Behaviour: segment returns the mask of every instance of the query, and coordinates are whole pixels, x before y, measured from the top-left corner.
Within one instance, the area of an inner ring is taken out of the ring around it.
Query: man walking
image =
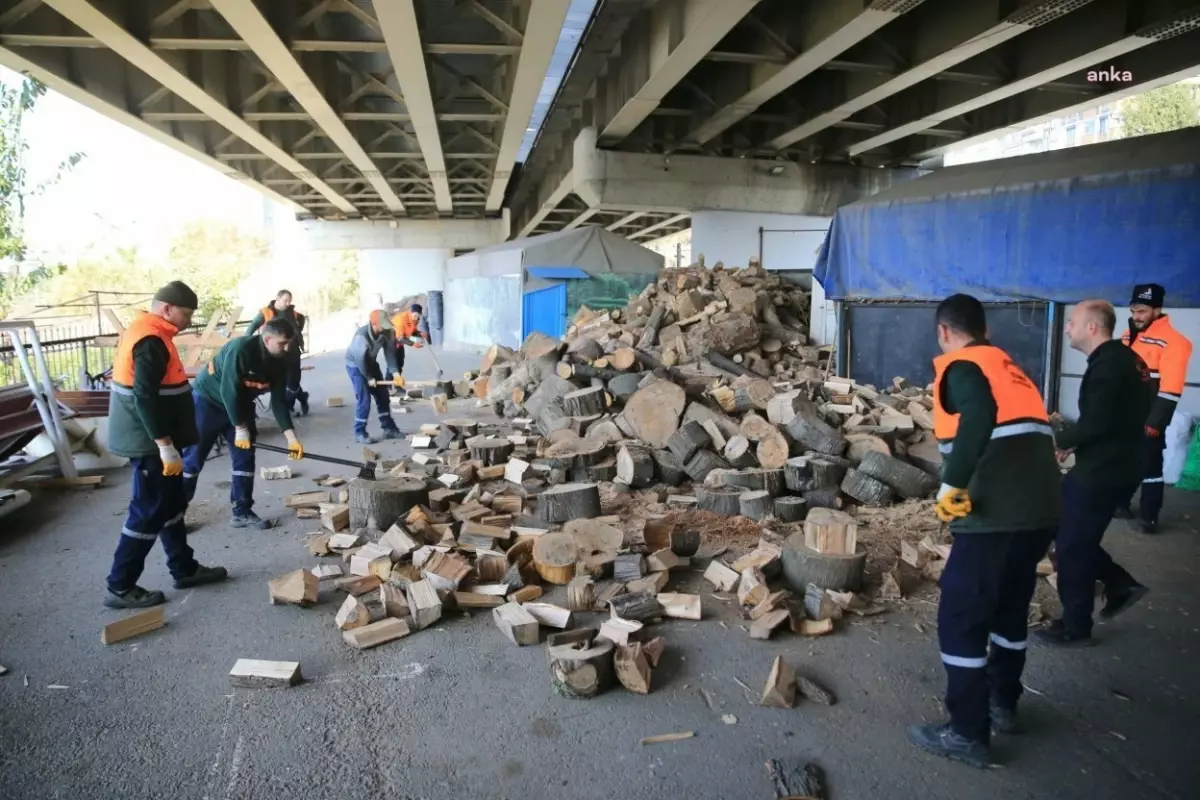
[[[381,373],[378,361],[379,352],[383,352],[388,370],[392,377],[391,385],[401,389],[404,384],[396,358],[397,351],[393,323],[381,309],[370,312],[369,322],[356,331],[345,355],[347,373],[351,380],[356,400],[354,430],[355,442],[368,445],[376,441],[366,433],[373,398],[374,399],[385,439],[398,439],[402,436],[391,415],[389,391]]]
[[[1071,347],[1089,356],[1080,389],[1078,423],[1057,432],[1057,446],[1063,455],[1074,451],[1075,465],[1063,482],[1063,518],[1056,536],[1058,587],[1064,616],[1036,634],[1044,642],[1057,645],[1090,644],[1095,580],[1104,582],[1106,602],[1100,616],[1108,618],[1129,608],[1148,591],[1102,549],[1101,541],[1116,507],[1144,473],[1143,428],[1156,394],[1148,367],[1136,353],[1112,337],[1116,322],[1114,307],[1102,300],[1088,300],[1075,306],[1065,328]]]
[[[396,342],[396,361],[399,372],[403,372],[405,361],[405,346],[420,348],[430,341],[427,332],[421,330],[423,307],[419,304],[413,303],[407,311],[399,312],[391,318],[394,329]]]
[[[1165,296],[1164,286],[1150,283],[1135,285],[1130,305],[1129,329],[1122,335],[1122,341],[1141,357],[1148,367],[1157,395],[1144,425],[1143,447],[1145,454],[1140,503],[1137,526],[1142,533],[1156,534],[1164,493],[1163,465],[1165,445],[1164,435],[1185,386],[1188,364],[1192,350],[1192,343],[1173,327],[1167,315],[1162,312]],[[1125,497],[1125,502],[1118,508],[1116,516],[1132,519],[1131,498],[1137,490],[1136,484]]]
[[[194,390],[197,443],[184,452],[184,480],[188,502],[194,497],[199,475],[216,440],[223,436],[228,444],[232,468],[231,498],[233,527],[263,529],[271,528],[271,522],[260,518],[252,511],[255,462],[253,443],[257,436],[254,402],[259,395],[270,391],[272,412],[288,443],[289,459],[303,458],[303,449],[296,436],[286,400],[286,357],[295,335],[295,329],[287,319],[277,317],[263,324],[261,336],[234,338],[224,345],[205,369],[197,376]]]
[[[1026,619],[1036,580],[1036,565],[1045,554],[1059,518],[1059,476],[1049,419],[1039,390],[1005,352],[986,341],[987,325],[983,305],[970,295],[956,294],[941,302],[936,313],[938,342],[943,354],[934,360],[934,431],[943,452],[942,485],[937,496],[936,514],[949,525],[955,540],[942,576],[938,620],[941,657],[947,674],[946,706],[950,719],[943,725],[917,724],[908,728],[911,741],[932,752],[982,768],[989,765],[990,732],[1014,732],[1027,644]]]
[[[186,540],[184,519],[187,503],[182,475],[183,467],[179,449],[193,444],[198,437],[188,376],[173,341],[179,331],[189,326],[198,301],[195,292],[178,280],[161,288],[155,295],[149,312],[140,314],[122,334],[113,361],[108,448],[113,453],[130,459],[133,470],[132,497],[108,578],[104,606],[123,609],[145,608],[166,602],[162,591],[148,591],[137,584],[154,541],[161,540],[175,588],[183,589],[224,580],[227,576],[226,568],[200,566]]]
[[[285,362],[287,367],[286,382],[287,391],[286,396],[289,411],[294,411],[297,401],[300,407],[299,414],[303,416],[309,413],[309,395],[301,388],[301,355],[304,345],[303,333],[306,322],[306,316],[298,312],[293,305],[293,296],[289,290],[285,289],[278,292],[275,300],[262,308],[252,321],[247,331],[247,336],[253,335],[267,322],[276,318],[286,319],[293,325],[295,333],[291,347],[286,355]]]

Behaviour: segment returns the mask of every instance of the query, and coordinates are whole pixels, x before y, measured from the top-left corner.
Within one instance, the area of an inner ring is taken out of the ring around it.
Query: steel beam
[[[820,68],[827,62],[902,15],[919,6],[924,0],[900,4],[887,0],[827,0],[809,6],[797,25],[800,35],[795,54],[786,65],[760,64],[743,71],[749,85],[748,89],[723,107],[687,135],[687,141],[698,144],[706,143],[803,78]]]
[[[934,111],[920,114],[915,118],[852,145],[846,151],[853,156],[863,153],[928,129],[939,124],[1053,81],[1059,80],[1094,65],[1104,65],[1114,59],[1152,44],[1200,29],[1200,4],[1186,11],[1160,19],[1133,32],[1127,32],[1126,14],[1112,15],[1086,26],[1077,26],[1074,19],[1063,20],[1064,25],[1044,29],[1044,35],[1019,59],[1017,75],[1004,85],[984,91],[987,87],[934,85]],[[927,110],[930,104],[926,103],[919,107]]]
[[[400,85],[419,145],[425,157],[426,167],[433,181],[437,210],[441,213],[451,213],[453,209],[450,187],[447,181],[445,162],[419,30],[414,0],[385,0],[374,4],[377,16],[397,80]]]
[[[501,134],[499,151],[493,174],[493,180],[487,199],[486,209],[491,212],[500,209],[516,158],[524,137],[551,58],[554,52],[571,0],[532,0],[523,37],[523,44],[513,81],[507,116]]]
[[[226,129],[269,157],[287,171],[303,179],[340,211],[347,214],[357,214],[355,207],[325,183],[307,171],[303,165],[227,107],[156,54],[144,43],[100,11],[89,0],[47,0],[46,4],[77,26],[100,41],[131,64],[157,81]]]
[[[630,27],[621,41],[619,58],[612,63],[610,73],[598,81],[596,95],[601,142],[607,147],[621,141],[643,122],[665,97],[760,0],[663,0],[644,12]]]
[[[16,47],[56,47],[92,49],[106,46],[95,37],[74,35],[9,33],[0,35],[0,44]],[[151,50],[251,51],[250,44],[240,39],[230,38],[211,38],[149,37]],[[386,42],[369,40],[297,39],[290,42],[292,52],[340,52],[387,53]],[[520,55],[521,45],[485,43],[424,43],[424,53],[438,55],[468,55],[509,56]],[[6,15],[0,15],[0,29],[12,27],[3,23]],[[39,5],[43,0],[34,0]]]
[[[593,216],[600,213],[601,209],[588,207],[584,209],[567,224],[564,229],[569,230],[574,229],[584,224]]]
[[[633,222],[642,217],[647,215],[647,211],[637,211],[627,214],[606,227],[606,230],[612,232]]]
[[[691,214],[685,213],[681,213],[649,226],[631,235],[629,238],[639,238],[666,228],[671,227],[689,218]]]

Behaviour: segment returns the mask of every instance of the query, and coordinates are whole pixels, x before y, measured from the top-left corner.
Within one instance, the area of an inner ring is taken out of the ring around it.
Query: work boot
[[[1158,520],[1151,521],[1139,519],[1135,523],[1136,528],[1141,534],[1152,535],[1158,533]]]
[[[232,517],[231,525],[235,528],[248,528],[262,530],[270,529],[273,525],[272,521],[259,518],[253,511],[247,510],[245,511],[234,511]]]
[[[166,602],[166,595],[161,591],[155,590],[149,591],[139,586],[135,586],[130,589],[119,593],[109,588],[106,593],[102,603],[107,607],[117,609],[128,609],[149,608]]]
[[[356,444],[366,445],[375,444],[377,439],[365,433],[361,434],[356,434],[354,439]]]
[[[174,585],[175,589],[185,589],[223,581],[229,576],[226,568],[220,566],[210,567],[199,565],[192,575],[175,579]]]
[[[1043,644],[1055,645],[1066,647],[1086,647],[1094,644],[1091,634],[1071,630],[1066,627],[1061,620],[1055,620],[1048,626],[1034,633]]]
[[[989,710],[991,727],[992,732],[996,734],[1016,734],[1021,732],[1021,728],[1016,707],[1008,708],[993,700],[990,704]]]
[[[1145,585],[1135,584],[1116,591],[1107,592],[1105,596],[1105,605],[1099,613],[1102,618],[1111,619],[1129,609],[1148,593],[1149,589]]]
[[[982,769],[990,767],[990,749],[986,742],[969,739],[954,732],[948,723],[943,725],[925,724],[916,724],[908,726],[908,738],[915,744],[932,753]]]
[[[384,431],[381,437],[385,440],[396,440],[404,438],[404,434],[396,428],[392,428]]]
[[[1135,515],[1130,505],[1126,504],[1127,505],[1121,505],[1116,508],[1113,513],[1113,518],[1118,519],[1134,519]]]
[[[307,416],[310,410],[309,408],[308,395],[307,393],[300,393],[297,398],[300,406],[300,416]]]

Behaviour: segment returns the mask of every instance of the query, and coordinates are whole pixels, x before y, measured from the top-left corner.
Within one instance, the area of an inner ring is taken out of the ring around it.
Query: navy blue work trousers
[[[171,575],[176,578],[192,576],[199,566],[187,541],[184,520],[187,503],[182,476],[163,476],[163,463],[157,454],[130,460],[133,471],[132,495],[126,518],[107,581],[109,589],[120,594],[134,587],[144,569],[144,563],[156,540],[161,541]]]
[[[250,511],[253,505],[253,494],[255,470],[255,452],[253,448],[245,450],[235,447],[236,427],[230,423],[225,408],[212,403],[198,393],[194,393],[194,403],[199,440],[197,444],[185,449],[182,455],[186,498],[189,504],[194,497],[199,476],[207,458],[218,438],[224,437],[232,463],[231,502],[235,514]],[[256,440],[256,426],[251,413],[247,409],[247,418],[252,441]]]
[[[354,432],[356,436],[366,435],[372,400],[373,399],[377,408],[380,423],[384,433],[398,431],[390,411],[390,395],[387,384],[379,378],[371,378],[365,375],[357,368],[348,364],[346,369],[354,390],[356,403],[355,409]],[[372,388],[368,382],[373,379],[379,384]]]

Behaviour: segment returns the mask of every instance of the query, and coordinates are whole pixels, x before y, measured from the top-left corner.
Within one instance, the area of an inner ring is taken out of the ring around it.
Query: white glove
[[[183,463],[179,452],[172,442],[164,445],[158,445],[160,458],[163,464],[163,476],[174,476],[181,475],[183,470]]]
[[[251,441],[249,428],[244,426],[237,426],[235,429],[235,446],[240,449],[246,450],[251,449],[252,445]]]

